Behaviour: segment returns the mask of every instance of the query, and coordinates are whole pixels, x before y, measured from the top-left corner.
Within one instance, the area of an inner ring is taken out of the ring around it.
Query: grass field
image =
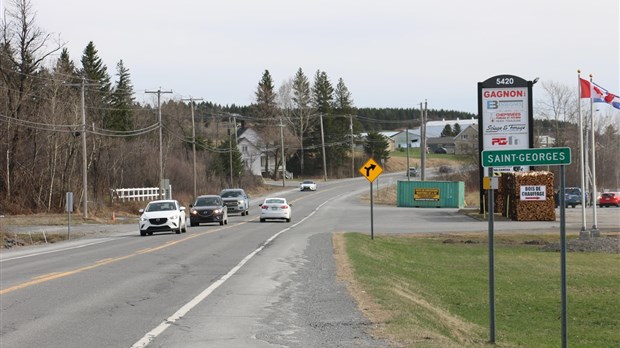
[[[372,301],[384,314],[382,330],[385,335],[407,346],[418,347],[475,347],[489,345],[488,247],[485,236],[380,236],[372,240],[366,235],[355,233],[345,233],[346,251],[358,292],[370,295]],[[531,245],[525,241],[544,243],[546,239],[557,243],[557,235],[502,236],[496,236],[495,252],[496,306],[496,344],[501,347],[560,347],[561,340],[560,255],[555,252],[543,252],[540,245]],[[567,258],[568,312],[568,344],[573,347],[620,347],[620,254],[568,253]]]

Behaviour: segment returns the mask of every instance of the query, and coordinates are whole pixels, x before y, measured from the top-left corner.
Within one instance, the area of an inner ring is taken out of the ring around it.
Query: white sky
[[[60,35],[76,65],[89,41],[93,41],[111,76],[116,79],[116,63],[122,59],[130,72],[137,99],[143,98],[145,90],[172,90],[175,98],[199,98],[221,104],[249,105],[254,99],[254,93],[265,68],[270,71],[277,89],[283,81],[292,77],[300,66],[312,82],[316,70],[326,71],[334,87],[341,76],[359,107],[416,107],[427,98],[431,109],[448,109],[477,113],[477,83],[496,75],[513,74],[530,81],[539,76],[541,82],[550,81],[577,87],[577,69],[581,69],[583,77],[593,73],[595,82],[616,94],[620,94],[620,12],[618,0],[529,0],[513,1],[491,0],[383,0],[230,0],[226,1],[156,0],[31,0],[36,14],[36,22],[44,31]],[[534,100],[543,96],[543,89],[538,83],[534,88]]]

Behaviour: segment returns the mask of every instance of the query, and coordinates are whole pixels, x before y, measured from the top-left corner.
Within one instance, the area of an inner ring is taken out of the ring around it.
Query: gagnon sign
[[[527,149],[533,147],[532,129],[533,125],[532,106],[532,82],[513,75],[497,75],[478,84],[479,112],[479,149],[484,150],[500,150]],[[518,167],[508,165],[504,166],[494,166],[494,172],[529,171],[528,166]],[[485,176],[489,174],[484,172]]]
[[[482,164],[484,167],[507,166],[524,166],[547,165],[567,165],[571,163],[571,155],[570,148],[564,147],[560,148],[542,148],[515,150],[488,150],[482,151]]]

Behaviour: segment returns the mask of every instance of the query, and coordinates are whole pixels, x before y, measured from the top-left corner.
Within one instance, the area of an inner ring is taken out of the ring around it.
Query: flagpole
[[[597,226],[597,198],[598,198],[596,182],[596,160],[595,139],[594,116],[594,112],[593,99],[591,94],[590,102],[591,100],[591,126],[591,146],[592,168],[592,193],[591,197],[593,210],[593,223],[591,231],[591,237],[600,237],[600,232]],[[592,79],[592,74],[590,74],[590,79],[591,87],[593,82]]]
[[[585,171],[584,148],[583,123],[583,117],[581,109],[581,87],[582,89],[581,83],[580,70],[578,70],[579,99],[578,104],[579,128],[579,137],[580,159],[581,198],[582,218],[582,224],[580,232],[580,239],[586,239],[590,236],[586,229],[586,222],[585,199]]]

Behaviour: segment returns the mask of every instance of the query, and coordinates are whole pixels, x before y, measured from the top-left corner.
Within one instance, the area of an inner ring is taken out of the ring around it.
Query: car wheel
[[[260,221],[261,223],[266,221],[265,220],[264,218],[260,218]]]
[[[223,220],[219,222],[219,224],[220,226],[224,225],[224,221]]]
[[[185,225],[184,223],[181,231],[182,233],[186,233],[187,231],[187,225],[185,222]]]
[[[147,234],[150,236],[154,235],[153,234],[153,232],[148,232]]]
[[[575,205],[571,205],[572,208],[575,208],[577,206]]]
[[[286,221],[288,223],[292,220],[289,218],[287,218]]]
[[[199,225],[198,223],[192,222],[190,220],[190,225],[191,227],[195,227]]]
[[[146,236],[147,233],[144,231],[140,231],[140,235],[142,236]]]

